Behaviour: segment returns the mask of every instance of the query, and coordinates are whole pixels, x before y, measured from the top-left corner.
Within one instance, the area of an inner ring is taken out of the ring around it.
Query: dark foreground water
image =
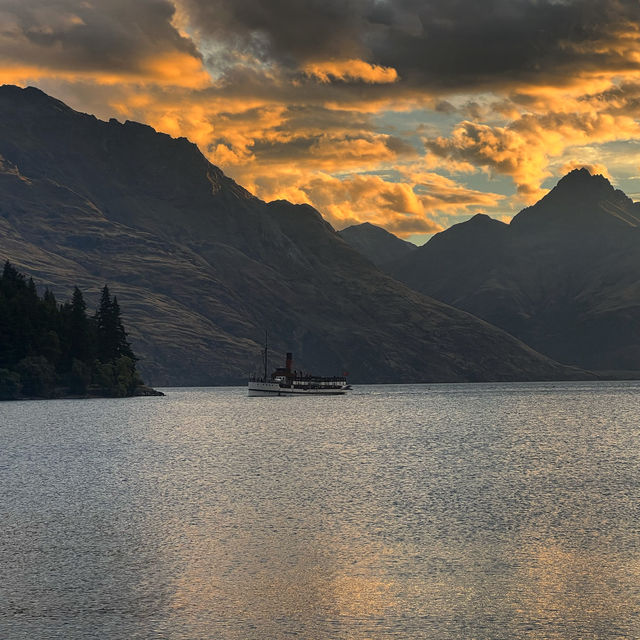
[[[166,398],[0,403],[0,639],[254,639],[309,638],[479,640],[640,638],[640,383],[563,383],[362,387],[343,398],[246,398],[242,389],[170,390]]]

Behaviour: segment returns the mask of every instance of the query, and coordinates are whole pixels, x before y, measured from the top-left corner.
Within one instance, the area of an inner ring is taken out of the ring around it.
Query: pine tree
[[[23,358],[28,354],[33,333],[32,323],[37,312],[36,306],[39,301],[35,287],[29,290],[25,277],[16,270],[11,263],[7,260],[4,265],[2,276],[0,280],[0,367],[12,368]]]
[[[58,305],[54,294],[47,288],[44,293],[43,297],[43,301],[44,305],[47,310],[51,315],[55,315],[58,310]],[[35,291],[35,285],[30,277],[29,284],[34,286],[33,287]]]
[[[24,290],[26,284],[25,277],[16,270],[11,263],[7,260],[4,265],[2,277],[2,291],[6,298],[13,298],[19,291]]]
[[[95,315],[97,338],[97,355],[99,360],[105,363],[114,359],[116,347],[116,336],[112,305],[110,293],[107,285],[105,285],[102,291],[99,305]]]
[[[113,315],[115,323],[116,339],[116,345],[117,357],[125,356],[134,361],[137,360],[131,349],[130,345],[127,339],[127,334],[124,328],[121,318],[119,305],[115,296],[114,296],[112,305]]]
[[[115,296],[112,301],[107,284],[102,291],[99,307],[95,317],[98,343],[98,357],[101,362],[106,363],[114,361],[121,356],[125,356],[134,360],[136,359],[127,340],[127,336],[120,315],[120,307]]]
[[[7,261],[0,273],[0,400],[24,397],[51,397],[69,392],[82,395],[99,393],[114,396],[131,396],[142,383],[137,373],[135,363],[137,359],[132,351],[122,322],[120,308],[116,297],[112,299],[107,286],[103,289],[99,306],[93,319],[86,315],[86,305],[81,292],[76,286],[70,303],[59,305],[53,293],[47,289],[41,298],[33,280],[22,275]]]
[[[69,361],[72,361],[74,358],[85,362],[89,360],[91,355],[90,344],[91,339],[90,332],[90,323],[86,313],[86,305],[81,290],[76,286],[73,292],[71,303],[67,308],[68,353]]]

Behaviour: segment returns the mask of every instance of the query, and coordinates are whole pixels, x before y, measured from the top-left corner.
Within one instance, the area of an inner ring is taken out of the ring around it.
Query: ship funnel
[[[292,353],[288,352],[286,354],[286,363],[285,367],[287,372],[291,372],[292,364]]]

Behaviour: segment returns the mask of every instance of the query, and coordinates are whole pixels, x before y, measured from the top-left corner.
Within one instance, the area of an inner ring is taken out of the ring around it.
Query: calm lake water
[[[247,398],[242,388],[167,390],[166,398],[0,403],[0,639],[260,639],[305,638],[479,640],[640,638],[640,382],[383,386],[359,387],[347,398]]]

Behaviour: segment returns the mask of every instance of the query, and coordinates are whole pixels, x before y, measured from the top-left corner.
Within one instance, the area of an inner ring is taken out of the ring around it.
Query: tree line
[[[117,298],[112,297],[107,286],[103,288],[97,310],[93,316],[88,315],[83,295],[79,288],[75,286],[70,302],[59,304],[53,293],[47,289],[41,297],[33,280],[20,273],[7,260],[0,278],[0,399],[4,400],[25,397],[51,398],[70,395],[125,396],[135,395],[142,382],[136,370],[136,358],[127,339]]]

